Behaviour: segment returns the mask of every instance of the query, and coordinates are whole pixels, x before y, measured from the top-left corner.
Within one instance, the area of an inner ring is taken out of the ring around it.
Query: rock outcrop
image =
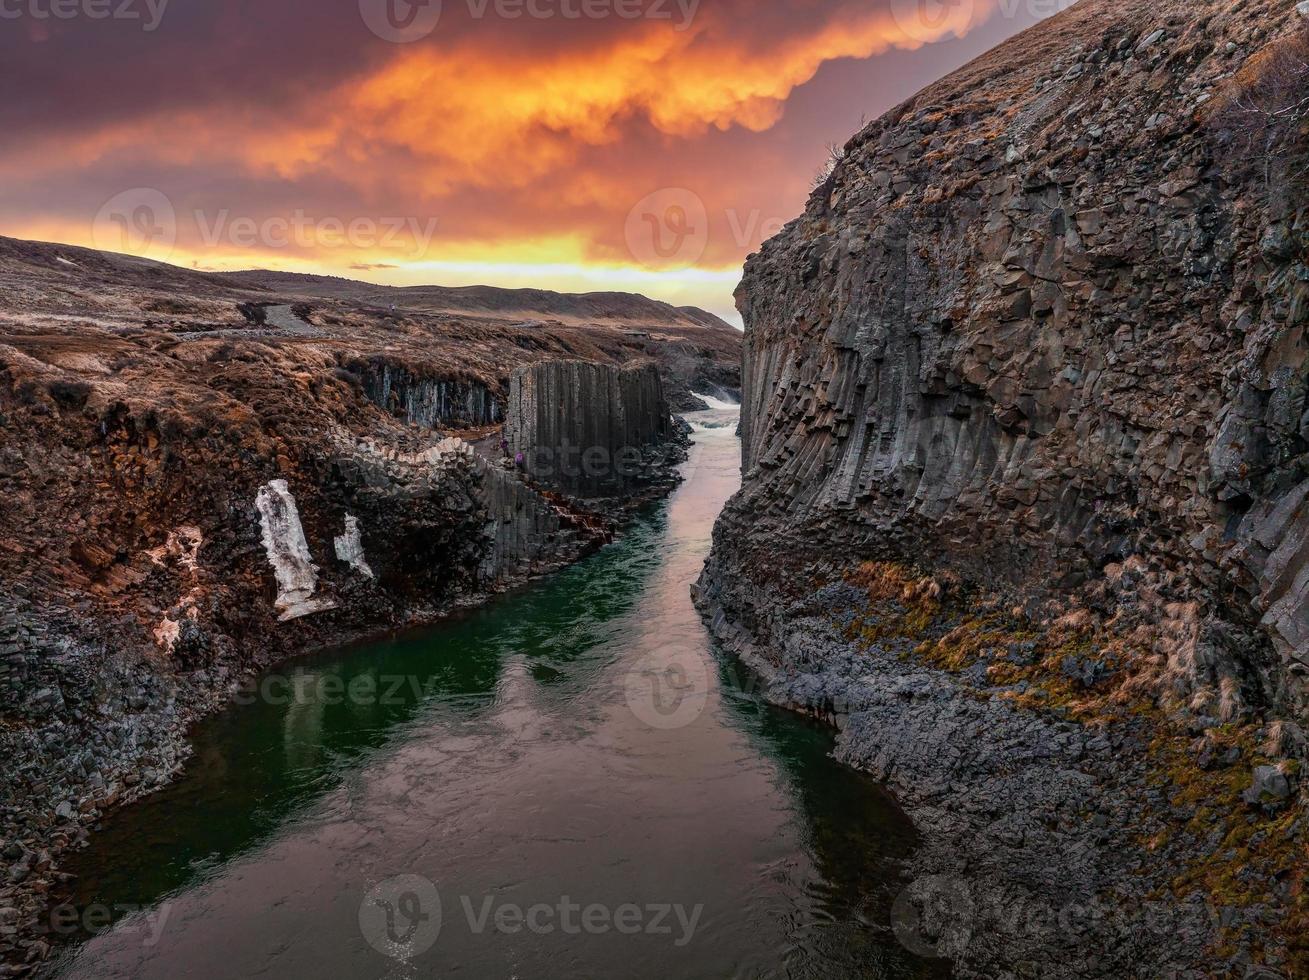
[[[1304,23],[1288,4],[1147,5],[1106,1],[1080,4],[918,96],[859,133],[804,215],[750,261],[739,297],[747,322],[743,425],[748,488],[734,510],[763,506],[797,528],[845,527],[854,550],[912,557],[1014,585],[1077,589],[1134,557],[1170,599],[1193,603],[1200,622],[1220,621],[1241,643],[1200,657],[1190,678],[1197,687],[1237,681],[1251,698],[1303,716],[1307,706],[1309,594],[1305,587],[1309,445],[1306,408],[1309,216],[1295,175],[1277,176],[1279,162],[1234,160],[1235,122],[1221,107],[1241,102],[1257,65]]]
[[[1078,886],[1131,908],[1147,895],[1103,848],[1118,847],[1180,907],[1195,898],[1223,906],[1220,952],[1282,968],[1304,961],[1294,912],[1304,841],[1285,808],[1256,819],[1241,798],[1259,764],[1294,773],[1309,709],[1309,218],[1304,112],[1291,127],[1279,121],[1309,96],[1306,25],[1290,2],[1084,0],[891,110],[854,137],[801,216],[749,260],[737,300],[747,323],[743,383],[744,488],[724,512],[698,599],[723,640],[765,669],[776,701],[823,714],[832,692],[831,669],[869,688],[845,719],[841,753],[892,781],[935,843],[986,869],[978,889],[1058,909],[1055,883],[1035,881],[1020,867],[1066,847],[1100,855]],[[1070,764],[1090,777],[1080,805],[1105,808],[1113,842],[1064,829],[1057,794],[1017,792],[1013,803],[1043,817],[1008,843],[986,827],[1013,815],[985,789],[1000,761],[925,733],[976,697],[1033,707],[1029,741],[1013,742],[1014,725],[997,720],[997,737],[1057,784]],[[872,595],[858,631],[796,626],[812,592],[868,561],[906,572],[906,594]],[[1063,970],[1016,941],[979,944],[955,957],[967,972]],[[1114,753],[1103,766],[1078,747],[1067,757],[1036,730],[1052,718],[1113,727]],[[1169,957],[1168,932],[1136,921],[1153,972],[1203,968],[1193,935]],[[1150,800],[1150,779],[1178,785],[1232,767],[1202,813],[1180,787]],[[1113,939],[1093,930],[1068,940],[1078,976],[1113,975],[1090,951]],[[891,664],[931,656],[915,685],[946,672],[949,682],[887,695],[905,671]],[[918,576],[945,598],[918,617],[906,607]],[[914,811],[923,801],[971,815],[960,824]],[[1171,842],[1132,849],[1146,825]],[[919,731],[932,751],[911,751],[901,732]],[[1242,869],[1218,870],[1238,852]]]
[[[503,434],[515,459],[521,454],[524,468],[538,483],[589,498],[617,496],[647,484],[667,467],[651,467],[650,454],[673,440],[675,430],[657,366],[651,361],[622,367],[576,361],[555,361],[522,367],[512,376]]]
[[[459,424],[475,427],[500,424],[504,419],[501,403],[486,386],[476,381],[463,381],[442,377],[420,377],[404,366],[392,364],[382,359],[373,359],[363,366],[362,374],[365,393],[375,404],[412,424],[433,429]]]

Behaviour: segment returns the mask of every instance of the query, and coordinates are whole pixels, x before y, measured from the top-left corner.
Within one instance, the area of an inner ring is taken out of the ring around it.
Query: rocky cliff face
[[[1309,416],[1306,412],[1309,213],[1293,180],[1231,159],[1234,135],[1220,108],[1241,97],[1242,71],[1301,23],[1291,3],[1189,5],[1087,2],[928,90],[861,132],[802,217],[750,261],[739,297],[747,321],[744,432],[748,487],[736,510],[762,506],[792,522],[847,526],[861,549],[916,557],[1022,587],[1077,588],[1103,578],[1107,567],[1135,561],[1171,600],[1192,603],[1201,646],[1193,682],[1213,686],[1229,675],[1255,698],[1304,712],[1309,661],[1309,519]]]
[[[839,699],[871,706],[842,737],[848,757],[876,768],[915,802],[947,807],[999,780],[1000,759],[959,755],[910,695],[891,697],[877,685],[876,661],[894,679],[905,656],[928,658],[917,696],[938,707],[965,696],[1019,701],[1091,723],[1090,701],[1137,705],[1153,728],[1114,730],[1118,772],[1161,764],[1142,744],[1180,731],[1176,773],[1212,771],[1212,748],[1237,729],[1274,743],[1270,751],[1231,754],[1230,786],[1209,802],[1225,811],[1190,852],[1144,857],[1156,869],[1216,861],[1233,823],[1248,818],[1235,789],[1260,791],[1255,762],[1290,773],[1309,705],[1309,221],[1304,184],[1304,113],[1289,127],[1278,121],[1309,96],[1304,22],[1293,3],[1084,0],[889,112],[855,136],[802,215],[749,261],[737,299],[747,324],[743,385],[744,488],[722,517],[699,599],[722,637],[773,676],[779,701],[832,716],[824,656],[849,665],[841,644],[853,641],[861,694],[841,681]],[[1170,827],[1195,819],[1195,808],[1127,804],[1131,789],[1109,790],[1116,764],[1092,765],[1079,751],[1056,765],[1091,773],[1126,835],[1157,817]],[[825,582],[859,576],[904,577],[904,592],[867,590],[872,619],[843,607],[839,629],[804,596]],[[982,834],[1000,891],[1015,889],[1015,868],[1037,859],[1043,831],[1033,827],[1027,848]],[[1057,826],[1067,805],[1039,791],[1011,794]],[[1004,943],[956,957],[964,966],[1005,962]],[[909,729],[923,734],[912,760],[884,747]],[[1080,883],[1089,894],[1120,885],[1105,864]],[[968,736],[1005,743],[1015,726],[997,719]],[[1050,882],[1023,885],[1049,906]],[[1267,855],[1257,878],[1292,859]],[[822,641],[795,626],[818,620]],[[1033,751],[1057,737],[1028,735]]]
[[[636,489],[663,475],[668,467],[661,464],[663,446],[673,441],[674,428],[658,368],[652,361],[621,367],[575,361],[557,361],[521,367],[512,377],[504,433],[514,457],[522,453],[524,469],[542,484],[587,497],[617,496]]]
[[[425,378],[402,364],[393,364],[382,358],[372,358],[362,364],[354,365],[362,379],[366,394],[375,404],[410,423],[431,429],[460,425],[475,427],[501,424],[503,420],[503,409],[501,403],[485,384],[474,380],[461,380],[438,376]]]

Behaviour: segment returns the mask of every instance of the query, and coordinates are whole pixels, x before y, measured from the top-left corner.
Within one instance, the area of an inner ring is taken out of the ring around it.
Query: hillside
[[[708,312],[694,307],[678,308],[637,294],[614,292],[568,294],[536,289],[508,289],[486,286],[451,287],[429,286],[396,287],[380,286],[334,277],[260,271],[251,271],[217,275],[220,279],[240,287],[381,306],[395,305],[400,308],[437,313],[461,313],[529,319],[550,319],[573,323],[616,323],[645,327],[733,329],[728,323]]]
[[[134,257],[57,244],[30,242],[0,237],[0,324],[29,338],[59,334],[61,344],[85,343],[100,330],[121,338],[125,332],[150,331],[191,340],[248,337],[313,339],[314,343],[367,355],[385,349],[402,358],[432,358],[434,345],[449,341],[436,359],[452,372],[470,371],[501,394],[514,365],[560,354],[620,364],[634,356],[653,356],[663,368],[675,410],[704,408],[690,390],[733,392],[738,386],[740,332],[706,311],[676,308],[635,294],[607,293],[576,295],[537,290],[506,290],[489,287],[385,287],[339,278],[259,271],[225,274],[200,272]],[[277,309],[271,321],[259,311]]]

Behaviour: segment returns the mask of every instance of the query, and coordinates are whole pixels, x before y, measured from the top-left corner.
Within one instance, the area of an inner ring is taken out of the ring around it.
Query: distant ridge
[[[35,266],[148,287],[184,286],[200,292],[225,291],[234,288],[381,306],[431,313],[461,313],[577,321],[624,321],[636,326],[696,327],[737,331],[733,326],[712,313],[693,306],[677,307],[636,293],[616,292],[564,293],[540,289],[511,289],[482,285],[459,287],[425,285],[401,287],[375,284],[335,276],[263,270],[248,270],[229,273],[204,272],[140,257],[57,243],[38,242],[0,236],[0,269],[20,265]]]
[[[341,277],[256,270],[214,275],[236,286],[387,305],[394,303],[399,307],[427,312],[454,312],[578,319],[625,320],[644,325],[697,326],[734,330],[730,323],[698,307],[679,307],[635,293],[608,291],[568,293],[532,288],[506,288],[483,285],[451,287],[437,285],[391,286],[362,282]]]

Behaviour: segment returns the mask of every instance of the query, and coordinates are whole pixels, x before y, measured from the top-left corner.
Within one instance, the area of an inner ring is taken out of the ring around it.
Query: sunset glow
[[[632,290],[732,317],[731,293],[743,258],[800,211],[827,143],[837,143],[927,81],[1034,20],[1029,12],[981,2],[952,4],[930,22],[908,18],[903,0],[797,0],[760,9],[741,0],[667,6],[670,16],[597,17],[533,16],[506,17],[497,4],[447,3],[431,34],[400,44],[375,35],[361,16],[372,0],[327,9],[306,3],[164,6],[153,31],[133,22],[49,19],[0,31],[1,75],[71,109],[52,115],[31,98],[0,108],[8,137],[0,154],[0,203],[9,219],[3,234],[131,252],[204,269],[270,268],[341,275],[393,284],[486,284],[576,290]],[[82,90],[72,65],[106,79],[103,92]],[[241,45],[223,45],[239,23]]]

